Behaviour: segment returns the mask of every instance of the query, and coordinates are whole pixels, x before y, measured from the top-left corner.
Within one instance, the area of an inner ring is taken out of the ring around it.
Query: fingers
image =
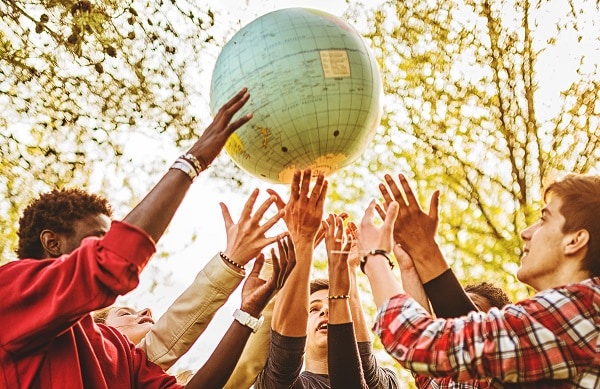
[[[296,201],[299,199],[300,193],[300,188],[301,174],[300,170],[298,170],[294,171],[292,182],[291,185],[290,201]]]
[[[415,197],[413,192],[406,178],[403,174],[399,174],[399,179],[403,189],[406,199],[407,206],[408,205],[415,205],[419,207],[420,208],[419,204],[416,198]]]
[[[436,190],[433,194],[430,201],[429,212],[429,217],[435,220],[437,220],[438,216],[438,212],[439,198],[440,194],[439,190]]]
[[[225,223],[226,231],[230,230],[229,229],[234,223],[227,207],[223,202],[219,203],[219,204],[221,208],[223,217]]]
[[[311,193],[311,201],[319,205],[323,202],[327,189],[328,184],[325,180],[323,174],[319,174],[316,181]],[[310,175],[308,184],[310,184]]]
[[[259,191],[256,187],[253,191],[246,202],[242,211],[240,218],[240,220],[245,219],[249,219],[251,216],[254,205],[258,196]]]
[[[281,197],[278,193],[271,189],[266,189],[267,193],[272,196],[275,196],[276,199],[275,202],[276,205],[279,210],[284,209],[286,205],[282,198]]]
[[[306,169],[304,170],[300,189],[300,198],[304,199],[308,197],[309,190],[311,178],[311,169]]]
[[[380,204],[376,203],[375,205],[375,209],[379,215],[382,220],[385,220],[386,214],[386,213]],[[392,202],[388,203],[389,204]]]
[[[385,234],[391,233],[393,230],[395,221],[398,214],[399,208],[399,206],[397,202],[393,202],[388,206],[388,211],[384,220],[384,225],[383,223],[382,230],[383,230]]]
[[[253,276],[258,278],[261,270],[264,264],[265,258],[264,259],[264,254],[260,253],[259,254],[256,258],[250,274],[251,278]]]
[[[396,201],[402,205],[406,205],[406,203],[401,191],[392,177],[388,174],[387,173],[384,177],[385,180],[391,193],[391,200],[395,200]],[[388,204],[392,201],[389,201],[387,205],[390,205]]]
[[[253,221],[257,223],[261,220],[265,213],[276,200],[276,196],[269,196],[269,198],[267,199],[261,204],[252,217]],[[278,213],[284,212],[285,211],[280,210]],[[246,216],[243,212],[242,216]],[[246,209],[245,207],[244,211],[245,213]],[[251,212],[252,208],[250,208]]]

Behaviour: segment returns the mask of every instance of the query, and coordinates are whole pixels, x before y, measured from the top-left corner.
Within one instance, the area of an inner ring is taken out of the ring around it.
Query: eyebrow
[[[311,301],[310,300],[309,305],[310,305],[314,303],[322,303],[322,299],[316,299]]]

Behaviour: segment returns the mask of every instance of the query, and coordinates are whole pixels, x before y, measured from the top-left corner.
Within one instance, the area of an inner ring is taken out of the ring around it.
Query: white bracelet
[[[173,164],[170,168],[171,169],[175,169],[179,170],[183,172],[189,177],[192,182],[196,179],[197,175],[195,168],[188,162],[184,159],[182,158],[178,158]]]

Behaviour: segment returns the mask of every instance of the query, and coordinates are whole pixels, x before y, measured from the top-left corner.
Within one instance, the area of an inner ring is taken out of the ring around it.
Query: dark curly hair
[[[98,195],[91,194],[81,189],[75,188],[56,190],[43,194],[28,205],[25,209],[19,221],[18,236],[19,240],[16,252],[18,258],[44,259],[44,251],[40,239],[40,234],[44,229],[49,229],[55,232],[68,234],[74,232],[72,226],[73,222],[100,214],[112,217],[112,209],[107,199]]]
[[[481,283],[468,285],[464,289],[466,292],[476,294],[483,297],[487,299],[493,307],[500,309],[506,305],[512,303],[511,299],[508,296],[502,289],[490,283],[486,282],[479,282]]]

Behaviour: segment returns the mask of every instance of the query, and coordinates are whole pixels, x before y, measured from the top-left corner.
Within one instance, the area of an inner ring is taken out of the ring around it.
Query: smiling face
[[[113,327],[128,337],[132,343],[136,344],[140,343],[143,338],[147,334],[154,323],[150,309],[145,309],[137,311],[129,307],[114,307],[109,310],[105,320],[105,324]]]
[[[328,289],[321,289],[311,294],[309,300],[309,314],[307,324],[307,344],[306,342],[307,352],[310,350],[317,352],[319,348],[322,353],[323,348],[327,353],[327,326],[329,317],[328,296]]]
[[[565,248],[570,238],[568,234],[561,232],[565,222],[564,216],[559,212],[563,201],[555,195],[542,211],[541,218],[534,224],[525,229],[521,234],[524,244],[523,254],[520,267],[517,272],[517,277],[520,281],[529,285],[538,291],[561,285],[561,281],[566,263]]]

